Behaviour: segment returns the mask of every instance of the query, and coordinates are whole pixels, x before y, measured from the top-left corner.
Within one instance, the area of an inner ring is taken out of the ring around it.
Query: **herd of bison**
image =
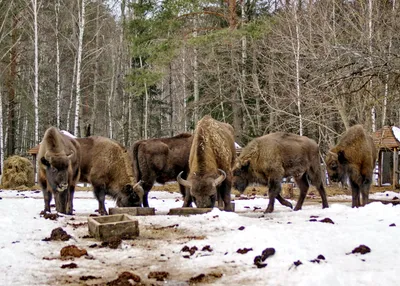
[[[273,211],[275,198],[283,205],[292,208],[292,204],[281,196],[281,182],[284,177],[293,177],[300,191],[300,195],[294,210],[301,210],[310,184],[316,187],[322,199],[322,207],[327,209],[328,203],[322,176],[319,146],[315,141],[307,137],[284,132],[271,133],[255,139],[242,149],[240,155],[236,157],[233,126],[220,122],[207,115],[198,122],[194,134],[183,133],[174,137],[143,140],[138,141],[128,150],[116,141],[104,137],[94,136],[83,138],[75,138],[52,127],[46,130],[38,153],[39,167],[39,183],[42,189],[44,200],[44,212],[50,212],[50,203],[54,195],[57,213],[73,214],[73,200],[75,187],[78,182],[90,183],[99,204],[99,213],[103,215],[108,214],[104,204],[106,194],[114,198],[118,207],[149,207],[148,194],[155,182],[163,184],[168,181],[177,180],[184,199],[183,207],[191,207],[193,203],[199,208],[212,208],[216,203],[226,211],[232,211],[231,196],[231,187],[243,192],[251,182],[269,186],[269,204],[264,212],[269,213]],[[376,152],[374,142],[361,125],[355,125],[344,133],[336,146],[329,151],[325,159],[328,175],[332,181],[338,182],[345,178],[349,179],[352,192],[352,207],[358,207],[367,204],[376,158]]]

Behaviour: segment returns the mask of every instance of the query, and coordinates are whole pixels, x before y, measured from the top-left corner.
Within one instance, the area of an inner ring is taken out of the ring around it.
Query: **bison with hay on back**
[[[183,177],[186,178],[189,168],[189,160],[190,148],[194,137],[188,133],[183,133],[176,136],[167,138],[159,138],[136,141],[130,149],[130,155],[132,156],[133,168],[134,174],[137,182],[141,181],[141,184],[144,191],[143,204],[144,207],[149,207],[148,200],[148,194],[155,182],[163,184],[169,181],[174,181],[179,173],[183,171]],[[185,188],[179,184],[182,195],[185,196]]]
[[[366,133],[362,125],[355,125],[347,130],[341,137],[337,145],[333,148],[329,150],[325,160],[328,174],[331,180],[335,182],[340,182],[344,178],[348,177],[352,191],[352,207],[356,207],[363,206],[368,203],[369,191],[372,181],[373,172],[375,165],[377,154],[375,145],[371,136]],[[360,194],[362,199],[360,204]]]
[[[53,193],[55,197],[56,209],[59,213],[73,214],[73,198],[75,187],[80,175],[80,169],[79,169],[81,157],[80,145],[75,139],[63,134],[55,127],[51,127],[47,129],[41,142],[38,154],[39,172],[38,180],[43,192],[44,200],[44,212],[50,212],[50,203]]]
[[[75,139],[80,144],[82,157],[80,167],[81,171],[80,182],[90,183],[92,187],[99,204],[99,213],[103,215],[107,214],[105,206],[105,196],[108,195],[115,199],[118,207],[138,207],[142,206],[143,192],[140,182],[136,182],[133,173],[131,159],[126,149],[117,142],[111,139],[99,136],[90,136],[92,137],[80,138]]]
[[[322,207],[327,208],[328,204],[322,179],[319,155],[319,147],[315,141],[304,136],[300,136],[295,134],[280,132],[276,132],[252,140],[242,151],[240,155],[237,159],[233,171],[233,177],[234,187],[242,193],[250,183],[258,183],[268,185],[269,189],[269,203],[265,212],[269,213],[273,212],[275,199],[277,199],[281,204],[292,208],[292,204],[280,195],[281,189],[281,182],[283,178],[292,176],[295,180],[300,190],[300,196],[294,210],[299,210],[301,209],[309,188],[310,183],[316,187],[322,199]]]
[[[198,123],[193,138],[189,159],[189,174],[186,180],[182,178],[182,172],[179,174],[177,179],[179,183],[187,188],[185,197],[183,207],[189,207],[194,202],[198,208],[213,208],[217,199],[219,207],[227,211],[232,211],[231,198],[231,193],[232,177],[231,168],[235,160],[234,131],[231,125],[217,121],[209,116],[204,116]]]

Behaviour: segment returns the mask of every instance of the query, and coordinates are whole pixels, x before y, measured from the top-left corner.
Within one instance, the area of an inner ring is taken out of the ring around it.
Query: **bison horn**
[[[51,158],[49,155],[49,151],[46,151],[44,157],[46,160],[50,162]]]
[[[183,186],[190,188],[191,188],[191,184],[190,182],[186,180],[181,178],[181,176],[183,172],[182,170],[178,175],[177,178],[178,183],[182,185]]]
[[[143,182],[140,180],[133,186],[133,190],[134,189]]]
[[[223,169],[218,169],[221,174],[216,180],[215,178],[214,185],[216,186],[220,185],[225,179],[226,178],[226,174],[225,171],[221,170]]]
[[[71,160],[74,154],[75,153],[71,150],[72,153],[67,156],[68,159]]]
[[[337,156],[337,153],[335,153],[329,150],[328,153],[333,156]]]

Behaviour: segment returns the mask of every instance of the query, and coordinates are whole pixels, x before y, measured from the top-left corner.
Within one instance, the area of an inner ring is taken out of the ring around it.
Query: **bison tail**
[[[132,148],[132,165],[133,171],[135,178],[136,182],[139,182],[141,179],[141,174],[139,166],[138,157],[139,149],[141,142],[135,142]]]

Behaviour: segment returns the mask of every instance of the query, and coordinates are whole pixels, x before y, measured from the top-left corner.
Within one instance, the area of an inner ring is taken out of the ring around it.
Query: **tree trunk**
[[[372,54],[373,50],[372,45],[372,28],[373,30],[372,23],[372,0],[368,0],[368,33],[369,55],[369,60],[371,68],[373,67]],[[376,132],[376,110],[374,100],[372,94],[373,84],[372,79],[370,79],[369,84],[369,90],[371,98],[372,105],[371,112],[371,126],[372,132]]]
[[[0,87],[0,174],[4,173],[3,172],[4,155],[3,144],[3,102],[2,97],[3,99],[2,90]]]
[[[34,22],[34,104],[35,122],[34,135],[35,133],[34,140],[34,145],[38,144],[39,140],[38,136],[39,132],[39,108],[38,104],[39,100],[39,65],[38,61],[39,56],[38,51],[38,22],[37,18],[38,12],[37,0],[31,0],[33,14]]]
[[[55,6],[55,17],[56,25],[55,29],[56,43],[56,108],[57,124],[57,128],[61,128],[60,124],[61,118],[60,110],[61,92],[60,71],[60,58],[59,37],[59,18],[60,0],[57,0]]]
[[[83,40],[85,24],[85,1],[87,0],[82,0],[82,6],[78,16],[79,28],[78,48],[77,55],[77,61],[76,84],[76,102],[74,118],[74,134],[75,136],[79,136],[79,122],[80,112],[81,90],[81,68],[82,60]],[[78,2],[79,4],[79,0],[77,0]]]
[[[295,59],[296,77],[296,101],[298,113],[299,123],[299,135],[302,136],[303,134],[303,125],[302,110],[301,105],[302,101],[301,100],[300,79],[300,41],[299,26],[299,22],[297,14],[297,8],[295,4],[293,10],[294,8],[295,28],[295,32],[296,34],[295,39],[296,43],[293,46],[294,55]]]

